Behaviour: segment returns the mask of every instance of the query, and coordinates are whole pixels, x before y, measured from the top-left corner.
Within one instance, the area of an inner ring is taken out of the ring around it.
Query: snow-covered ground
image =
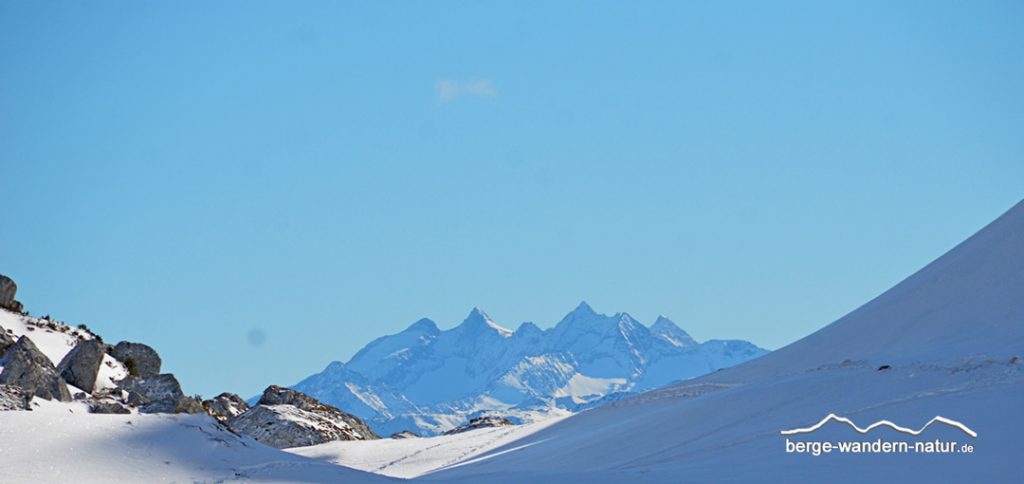
[[[332,442],[309,447],[294,448],[287,450],[299,455],[316,458],[353,468],[395,477],[412,478],[469,460],[476,456],[527,436],[560,421],[560,416],[543,421],[522,425],[479,429],[456,434],[423,438],[385,439],[366,441],[346,441]]]
[[[84,404],[52,402],[34,399],[34,410],[0,412],[0,482],[22,483],[197,482],[386,482],[386,478],[283,452],[230,432],[218,425],[207,415],[162,414],[104,415],[89,414]]]
[[[977,234],[882,295],[821,330],[785,348],[739,366],[587,411],[484,454],[471,463],[428,474],[426,479],[478,482],[667,482],[690,481],[929,482],[1020,482],[1019,456],[1024,430],[1024,271],[1024,201]],[[786,452],[786,441],[875,441],[880,438],[890,441],[924,442],[939,439],[972,446],[973,453],[829,453],[818,455]],[[814,433],[786,436],[781,431],[813,425],[833,412],[864,427],[883,419],[916,430],[938,415],[960,421],[978,434],[974,437],[947,425],[932,425],[916,438],[883,426],[863,435],[843,423],[831,422]]]

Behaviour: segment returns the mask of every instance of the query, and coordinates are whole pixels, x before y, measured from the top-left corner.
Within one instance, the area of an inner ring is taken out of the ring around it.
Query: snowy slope
[[[229,432],[206,415],[165,414],[105,415],[88,414],[85,406],[77,403],[59,403],[36,399],[34,411],[0,411],[0,482],[64,483],[149,482],[379,482],[390,479],[317,460],[305,458],[265,446],[251,439]]]
[[[484,413],[496,413],[523,422],[534,422],[592,406],[610,395],[640,391],[715,371],[759,356],[766,351],[744,341],[710,341],[700,344],[668,319],[661,316],[649,329],[626,313],[607,315],[598,314],[584,302],[546,332],[529,322],[512,332],[475,307],[461,324],[444,332],[428,319],[421,319],[400,333],[379,338],[360,351],[347,363],[333,362],[325,370],[296,384],[294,388],[361,417],[382,436],[407,429],[426,434],[437,434]]]
[[[488,453],[475,462],[428,475],[428,479],[486,482],[561,481],[617,482],[634,480],[647,482],[708,481],[823,481],[858,482],[867,480],[1019,482],[1019,442],[1024,433],[1024,290],[1024,203],[1020,203],[980,232],[890,290],[827,327],[791,345],[751,362],[584,412]],[[883,427],[863,436],[842,423],[829,423],[805,440],[946,439],[974,445],[978,451],[967,454],[831,454],[827,455],[787,454],[781,430],[812,426],[831,412],[851,419],[863,427],[883,418],[916,430],[937,415],[961,421],[978,433],[976,439],[948,426],[932,426],[916,438]]]
[[[307,447],[288,449],[292,453],[313,458],[323,459],[336,464],[394,477],[411,478],[468,460],[475,456],[514,441],[550,426],[562,418],[558,417],[525,425],[479,429],[452,435],[444,435],[426,438],[386,439],[367,441],[338,441]]]

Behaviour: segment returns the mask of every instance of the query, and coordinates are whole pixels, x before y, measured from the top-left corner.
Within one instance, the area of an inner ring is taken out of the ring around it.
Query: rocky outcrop
[[[402,431],[391,434],[389,438],[394,439],[401,439],[420,438],[421,436],[414,432],[407,430]]]
[[[131,412],[127,406],[117,402],[100,401],[96,401],[89,404],[89,412],[96,414],[130,414]]]
[[[0,274],[0,308],[6,309],[15,312],[20,313],[24,310],[22,304],[15,299],[17,288],[17,286],[13,280],[6,276]]]
[[[206,400],[202,402],[204,410],[219,421],[225,422],[246,412],[251,407],[237,394],[225,392],[211,399]]]
[[[204,413],[204,408],[202,404],[203,400],[199,396],[188,397],[186,396],[179,400],[178,404],[175,410],[175,413],[195,414]]]
[[[156,351],[151,347],[145,344],[122,341],[110,349],[111,356],[124,364],[128,370],[130,375],[134,377],[149,378],[159,376],[162,362],[160,357]]]
[[[20,387],[29,395],[51,400],[70,401],[71,397],[66,385],[57,372],[49,358],[42,353],[28,337],[22,335],[14,345],[7,349],[4,355],[5,362],[3,371],[0,375],[0,384],[6,384]]]
[[[249,436],[267,445],[278,448],[302,447],[338,440],[367,440],[379,438],[368,426],[356,417],[331,406],[322,403],[302,393],[274,385],[265,390],[258,404],[242,414],[228,421],[228,425],[235,431]]]
[[[141,413],[203,413],[202,403],[193,398],[184,396],[180,385],[174,374],[162,374],[151,377],[136,377],[130,376],[118,384],[128,393],[127,403],[138,408]]]
[[[95,385],[105,352],[105,346],[97,340],[83,340],[76,345],[61,361],[57,368],[59,375],[68,383],[89,393],[94,391]]]
[[[89,409],[90,413],[103,414],[125,414],[132,413],[127,403],[128,396],[128,392],[120,388],[102,388],[94,391],[92,395],[86,398],[89,403]]]
[[[0,384],[0,411],[23,410],[30,410],[30,404],[31,396],[26,393],[22,388],[11,385]]]
[[[514,425],[511,421],[506,418],[494,416],[482,416],[471,419],[469,423],[449,430],[442,433],[442,435],[450,435],[483,428],[497,427]]]

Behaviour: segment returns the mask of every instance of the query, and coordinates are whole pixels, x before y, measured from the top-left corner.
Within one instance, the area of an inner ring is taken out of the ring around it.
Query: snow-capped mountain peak
[[[667,342],[673,346],[681,348],[693,346],[697,344],[695,340],[685,331],[669,319],[663,316],[659,315],[655,322],[650,329],[653,336]]]
[[[459,326],[452,331],[463,330],[489,329],[504,337],[512,337],[513,331],[507,328],[501,326],[491,319],[483,310],[478,307],[474,307],[469,314]]]

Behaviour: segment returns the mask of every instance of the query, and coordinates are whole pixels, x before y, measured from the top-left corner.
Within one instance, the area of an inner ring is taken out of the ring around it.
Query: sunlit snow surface
[[[873,480],[911,482],[1019,482],[1020,443],[1024,437],[1024,208],[1024,202],[956,248],[874,300],[803,340],[746,364],[581,413],[491,452],[495,457],[430,474],[425,478],[479,482],[598,482],[761,481],[860,482]],[[942,425],[930,427],[916,438],[882,427],[862,436],[844,424],[833,422],[800,440],[950,440],[975,446],[973,454],[787,454],[782,430],[811,426],[832,412],[866,425],[883,419],[917,429],[937,415],[961,421],[979,434],[974,439],[958,429]]]
[[[341,465],[385,475],[406,478],[415,477],[469,460],[478,455],[522,438],[560,421],[561,416],[530,424],[479,429],[452,435],[444,435],[426,438],[388,439],[369,441],[341,441],[287,450],[300,455],[324,459]]]
[[[0,483],[146,482],[345,482],[382,481],[386,478],[283,452],[230,432],[218,425],[208,415],[88,415],[85,405],[74,403],[59,403],[36,399],[33,411],[0,412]]]

